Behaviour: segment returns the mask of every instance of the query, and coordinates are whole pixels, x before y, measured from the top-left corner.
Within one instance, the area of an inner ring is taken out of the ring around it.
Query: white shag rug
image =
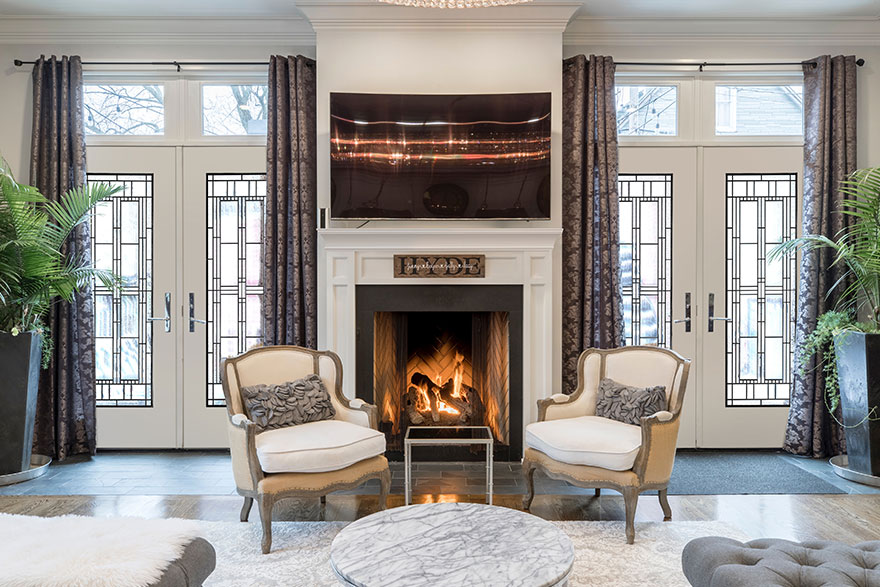
[[[45,517],[0,514],[0,585],[6,587],[145,587],[157,581],[171,562],[181,555],[187,543],[201,534],[201,522],[175,519],[101,518],[77,516]]]
[[[572,521],[568,522],[553,522],[571,538],[576,552],[574,571],[569,586],[640,586],[687,587],[688,583],[681,571],[681,552],[688,541],[701,536],[719,535],[745,541],[748,537],[732,526],[719,522],[661,522],[636,524],[636,541],[634,545],[625,544],[624,522],[603,522]],[[263,556],[260,550],[260,529],[257,523],[203,522],[204,535],[214,546],[217,552],[217,568],[205,583],[206,587],[327,587],[339,585],[329,566],[329,548],[334,536],[347,524],[342,522],[277,522],[273,524],[273,551]]]

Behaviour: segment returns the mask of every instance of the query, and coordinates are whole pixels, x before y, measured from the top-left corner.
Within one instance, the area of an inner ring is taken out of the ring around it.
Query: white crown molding
[[[759,43],[767,45],[880,45],[880,19],[865,17],[826,19],[761,19],[747,18],[725,19],[670,19],[632,18],[620,19],[575,17],[567,28],[563,36],[563,45],[633,45],[735,43]]]
[[[90,18],[2,17],[0,21],[0,45],[86,44],[91,45],[138,45],[151,43],[169,45],[280,45],[315,46],[315,33],[307,20],[301,17],[291,17],[272,19],[213,18],[209,19],[181,18],[121,18],[112,17]]]
[[[302,0],[296,4],[316,31],[331,30],[459,30],[475,31],[500,30],[522,30],[563,32],[574,14],[583,4],[578,1],[535,0],[525,4],[484,8],[456,9],[433,9],[392,5],[374,0]]]

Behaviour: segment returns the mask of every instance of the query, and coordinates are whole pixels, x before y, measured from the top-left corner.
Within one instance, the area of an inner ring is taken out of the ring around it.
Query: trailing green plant
[[[112,272],[94,267],[81,255],[74,256],[66,253],[64,245],[77,226],[88,220],[95,206],[121,189],[107,185],[89,185],[67,191],[57,202],[48,200],[36,188],[16,182],[6,161],[0,158],[0,330],[16,335],[23,332],[34,331],[43,335],[43,363],[45,368],[52,353],[51,339],[44,319],[52,304],[59,299],[73,301],[75,294],[86,289],[97,279],[110,289],[117,288],[118,279]]]
[[[852,221],[833,238],[809,234],[788,241],[774,248],[767,257],[770,261],[801,251],[829,250],[833,255],[832,266],[841,269],[841,277],[829,288],[828,295],[837,294],[836,308],[818,316],[816,328],[806,337],[799,360],[802,370],[806,369],[812,357],[817,356],[816,368],[822,368],[825,379],[826,406],[833,415],[837,409],[840,399],[834,338],[850,332],[880,333],[880,168],[859,169],[841,182],[840,189],[846,197],[837,213],[848,215]],[[868,315],[868,321],[859,322],[857,316]]]

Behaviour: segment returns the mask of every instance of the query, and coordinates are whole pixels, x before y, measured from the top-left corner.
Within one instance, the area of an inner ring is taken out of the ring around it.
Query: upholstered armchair
[[[271,346],[257,348],[223,362],[221,371],[228,416],[228,430],[234,477],[238,493],[245,498],[240,521],[247,522],[253,501],[257,500],[263,534],[262,553],[269,553],[272,541],[271,526],[273,505],[279,500],[291,497],[320,497],[323,506],[327,494],[334,491],[354,488],[371,479],[380,479],[379,507],[384,510],[391,477],[385,453],[385,435],[378,431],[378,408],[359,399],[349,400],[342,394],[342,364],[336,353],[291,346]],[[261,384],[278,384],[296,380],[311,374],[318,374],[329,392],[335,415],[334,419],[306,423],[257,433],[256,425],[248,419],[240,388]]]
[[[595,488],[597,497],[603,487],[622,492],[625,502],[627,543],[634,543],[634,520],[639,494],[647,490],[658,490],[665,520],[670,520],[672,514],[667,498],[667,487],[673,467],[683,399],[691,362],[671,350],[655,347],[635,346],[609,350],[589,349],[583,352],[578,361],[578,387],[572,395],[558,394],[538,401],[538,421],[526,427],[526,447],[522,468],[529,489],[523,504],[528,510],[534,497],[534,472],[540,470],[551,478],[563,480],[580,487]],[[596,416],[597,397],[600,380],[608,378],[624,385],[643,388],[664,385],[667,393],[667,409],[641,418],[641,427]]]

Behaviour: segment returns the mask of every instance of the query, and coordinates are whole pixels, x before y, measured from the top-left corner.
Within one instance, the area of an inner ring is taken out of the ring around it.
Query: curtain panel
[[[804,234],[817,234],[833,238],[851,219],[840,212],[844,195],[840,190],[840,181],[856,170],[856,56],[840,56],[832,57],[825,55],[804,64],[804,113],[805,121],[803,207],[802,230]],[[790,453],[814,457],[826,457],[846,452],[843,430],[826,410],[824,374],[813,358],[802,370],[796,366],[784,447]],[[796,331],[796,356],[800,356],[806,337],[814,330],[819,315],[835,307],[836,295],[828,295],[830,289],[842,276],[841,268],[833,265],[833,254],[828,250],[804,252],[801,260]]]
[[[619,251],[618,177],[618,151],[614,80],[615,66],[612,57],[578,55],[563,61],[563,128],[562,237],[563,273],[562,300],[563,322],[563,392],[570,393],[577,389],[577,358],[587,348],[614,348],[624,344],[624,332]]]
[[[48,369],[41,372],[34,435],[34,452],[62,460],[75,454],[94,454],[96,449],[96,433],[94,315],[92,296],[90,288],[77,295],[73,303],[59,302],[53,305],[46,320],[54,343],[54,350]],[[33,68],[33,110],[30,182],[50,200],[58,201],[63,193],[86,183],[86,157],[83,112],[83,85],[81,59],[76,56],[58,58],[41,56]],[[91,261],[90,223],[82,223],[66,244],[66,254]]]
[[[264,238],[264,283],[262,336],[265,345],[289,344],[317,348],[317,242],[316,219],[316,72],[314,60],[301,56],[272,56],[270,60],[269,79],[267,150],[267,199]]]

